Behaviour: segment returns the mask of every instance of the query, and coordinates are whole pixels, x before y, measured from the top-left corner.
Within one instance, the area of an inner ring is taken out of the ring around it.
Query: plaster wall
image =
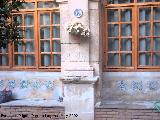
[[[103,74],[103,78],[102,83],[103,81],[102,92],[102,100],[103,102],[108,101],[155,101],[160,99],[160,73],[158,72],[104,72]]]
[[[0,90],[5,90],[3,89],[10,90],[11,90],[13,95],[14,99],[57,99],[58,101],[59,95],[61,98],[62,94],[62,84],[60,80],[59,81],[60,74],[61,76],[60,72],[40,72],[14,71],[0,71]]]

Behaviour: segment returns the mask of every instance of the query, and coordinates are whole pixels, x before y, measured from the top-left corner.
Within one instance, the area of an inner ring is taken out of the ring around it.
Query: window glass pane
[[[51,2],[38,2],[38,8],[49,8],[58,7],[58,3],[57,5],[56,2],[49,1]]]
[[[150,53],[140,53],[140,65],[151,65],[151,57]]]
[[[131,24],[122,24],[121,27],[121,35],[124,36],[132,36],[132,28]]]
[[[40,29],[40,39],[49,39],[50,37],[50,27],[44,27]]]
[[[154,23],[154,36],[160,36],[160,23]]]
[[[150,51],[150,43],[151,45],[150,41],[151,42],[150,38],[143,38],[145,39],[140,39],[140,51]]]
[[[24,17],[24,25],[27,26],[34,25],[34,23],[33,14],[25,14]]]
[[[124,51],[131,51],[132,49],[132,43],[131,39],[122,39],[121,42],[121,50]]]
[[[50,25],[50,14],[48,13],[43,13],[45,14],[41,14],[40,17],[40,25]]]
[[[113,4],[120,4],[129,3],[133,3],[135,1],[133,0],[108,0],[108,3]]]
[[[35,59],[34,55],[26,55],[26,66],[34,66],[35,62]]]
[[[129,9],[125,9],[121,10],[121,21],[124,22],[128,22],[132,21],[132,11]]]
[[[23,52],[23,46],[21,41],[20,44],[15,45],[14,48],[14,52]]]
[[[140,21],[150,21],[151,17],[151,8],[140,8],[140,17],[139,15]]]
[[[50,52],[50,41],[41,41],[41,52]]]
[[[160,8],[153,8],[154,18],[154,20],[160,20]]]
[[[160,38],[154,38],[154,50],[156,51],[160,51]]]
[[[54,12],[56,13],[52,13],[52,23],[55,24],[60,24],[60,13],[56,12],[58,13]]]
[[[8,66],[8,55],[0,55],[0,65],[3,66]]]
[[[153,65],[156,66],[160,66],[160,53],[154,53],[153,56]]]
[[[41,55],[41,64],[42,66],[46,66],[46,67],[51,65],[51,60],[50,62],[51,58],[51,55],[46,54],[42,54],[44,55]]]
[[[55,52],[61,52],[61,47],[60,40],[53,40],[53,43],[52,48],[53,46],[52,51]]]
[[[108,36],[111,37],[118,37],[119,32],[119,28],[118,24],[109,24],[108,27]]]
[[[22,23],[22,15],[14,15],[13,18],[15,20],[18,22],[21,27]]]
[[[119,54],[115,53],[116,54],[112,53],[114,54],[110,53],[108,55],[108,65],[111,66],[119,66]]]
[[[132,54],[121,54],[121,65],[124,66],[132,66]]]
[[[53,38],[60,38],[60,26],[54,26],[52,32],[53,32],[52,35],[53,33]]]
[[[25,33],[24,38],[27,39],[34,39],[34,32],[33,27],[26,27],[25,29]]]
[[[21,9],[34,9],[35,7],[35,3],[30,2],[27,2],[23,3],[23,5]]]
[[[144,24],[140,24],[140,36],[150,36],[150,23],[142,23]]]
[[[117,10],[113,9],[108,9],[107,14],[108,22],[118,22],[118,10],[116,9]]]
[[[138,0],[138,2],[160,2],[160,0]]]
[[[60,66],[61,64],[61,55],[59,54],[54,54],[53,57],[54,58],[53,63],[54,66]]]
[[[34,42],[32,41],[28,42],[27,41],[25,45],[26,49],[26,52],[34,52]]]
[[[108,47],[109,51],[118,51],[119,49],[119,40],[117,39],[109,39],[108,42]]]
[[[4,54],[8,53],[8,48],[1,48],[0,51],[0,53]]]
[[[20,54],[16,54],[15,57],[15,65],[22,66],[24,65],[24,56]]]

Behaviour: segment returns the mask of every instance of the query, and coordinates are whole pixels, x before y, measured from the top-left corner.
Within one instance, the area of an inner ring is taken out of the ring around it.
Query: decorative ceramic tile
[[[45,82],[45,84],[46,88],[51,89],[53,89],[54,85],[53,81],[52,81],[49,80]]]
[[[8,86],[9,90],[11,90],[15,88],[16,86],[16,81],[14,80],[9,80],[8,82]]]
[[[20,88],[23,88],[21,89],[26,88],[27,88],[29,84],[29,81],[27,80],[21,80],[20,83]]]
[[[39,89],[41,86],[41,82],[37,80],[38,81],[34,81],[32,84],[33,88],[35,89]]]
[[[139,91],[143,90],[143,85],[142,81],[134,81],[130,84],[132,85],[132,90],[137,91],[138,90]]]
[[[4,80],[0,80],[0,90],[3,90],[4,86]]]
[[[122,91],[126,91],[127,89],[127,82],[124,80],[119,80],[121,81],[117,81],[117,85],[118,89]]]
[[[61,97],[59,96],[58,100],[59,102],[63,102],[63,97]]]
[[[149,90],[155,91],[156,90],[159,88],[159,82],[157,81],[149,81],[148,84]]]

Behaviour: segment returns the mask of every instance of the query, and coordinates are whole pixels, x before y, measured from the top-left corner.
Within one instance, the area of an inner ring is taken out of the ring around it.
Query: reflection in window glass
[[[124,51],[131,51],[132,49],[132,43],[131,39],[122,39],[121,42],[121,50]]]
[[[26,48],[26,52],[34,52],[34,42],[32,41],[28,41],[30,42],[26,42],[25,46]]]
[[[51,58],[51,55],[47,54],[43,54],[42,56],[41,54],[41,64],[42,66],[46,66],[46,67],[51,65],[51,60],[50,62]]]
[[[53,40],[53,46],[52,44],[53,50],[51,51],[56,52],[61,52],[61,47],[60,40]]]
[[[121,10],[121,21],[124,22],[128,22],[132,21],[132,11],[129,9],[125,9]]]
[[[41,14],[40,17],[40,24],[43,25],[50,25],[50,17],[49,13],[44,13],[46,14]]]
[[[53,33],[53,38],[60,38],[60,27],[58,26],[54,26],[53,28],[53,32],[52,35]]]
[[[160,23],[154,23],[154,36],[160,36]]]
[[[121,27],[121,35],[124,36],[131,36],[132,34],[132,28],[131,24],[122,24]]]
[[[108,27],[108,36],[111,37],[118,37],[119,32],[119,28],[118,24],[109,24]]]
[[[40,39],[49,39],[50,37],[50,27],[44,27],[40,29]]]
[[[150,29],[150,23],[144,23],[140,24],[140,36],[150,36],[150,31],[151,27]]]
[[[53,61],[53,65],[58,66],[62,65],[61,64],[61,55],[59,54],[54,54],[53,56],[54,60]]]
[[[133,0],[108,0],[108,3],[113,4],[120,4],[129,3],[133,3],[135,1]]]
[[[33,27],[26,27],[24,32],[25,32],[24,38],[27,39],[34,39],[34,32]]]
[[[108,23],[109,22],[118,22],[118,10],[116,9],[117,10],[112,9],[108,9],[107,12]]]
[[[149,53],[141,53],[140,56],[140,65],[151,65],[151,54]]]
[[[153,8],[154,20],[160,20],[160,8]]]
[[[33,55],[28,54],[27,56],[26,54],[26,66],[34,66],[35,62],[35,56]]]
[[[141,8],[140,11],[140,16],[139,14],[140,21],[150,21],[151,17],[151,8]]]
[[[49,40],[47,41],[41,41],[41,52],[50,52],[50,41]]]
[[[8,55],[0,55],[0,65],[3,66],[8,66]]]
[[[15,65],[22,66],[24,65],[24,56],[20,54],[16,54],[15,57]]]
[[[38,2],[38,8],[51,8],[59,6],[57,5],[56,2],[49,1],[51,2]]]
[[[150,38],[142,38],[144,39],[140,39],[140,49],[138,50],[143,51],[150,51],[150,46],[151,42]]]
[[[160,38],[154,38],[154,51],[160,51]]]
[[[108,50],[111,51],[118,51],[119,47],[119,40],[117,39],[109,39],[108,42],[109,43],[108,46]]]
[[[160,66],[160,53],[154,53],[153,56],[153,65],[156,66]]]
[[[23,5],[21,9],[34,9],[35,7],[35,3],[30,2],[27,2],[23,3]]]
[[[160,0],[138,0],[138,2],[160,2]]]
[[[121,65],[124,66],[132,66],[132,55],[130,54],[122,54],[121,57]]]
[[[119,54],[116,54],[112,53],[114,54],[110,53],[108,55],[108,65],[111,66],[119,66]]]

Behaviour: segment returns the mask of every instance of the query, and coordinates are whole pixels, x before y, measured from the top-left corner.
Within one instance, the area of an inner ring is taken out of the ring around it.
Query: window
[[[104,35],[104,44],[105,42],[104,51],[104,57],[105,55],[104,64],[104,69],[107,70],[144,70],[155,69],[160,68],[160,1],[158,0],[110,0],[109,2],[105,4],[105,21],[104,23],[106,27]]]
[[[7,49],[3,49],[3,47],[0,51],[0,68],[13,69],[51,69],[58,70],[60,69],[61,59],[61,55],[60,34],[60,17],[59,8],[55,1],[53,0],[27,0],[22,9],[17,13],[13,13],[14,17],[14,19],[16,19],[20,22],[19,28],[22,28],[23,32],[22,30],[23,39],[20,41],[25,43],[25,45],[9,45]]]

